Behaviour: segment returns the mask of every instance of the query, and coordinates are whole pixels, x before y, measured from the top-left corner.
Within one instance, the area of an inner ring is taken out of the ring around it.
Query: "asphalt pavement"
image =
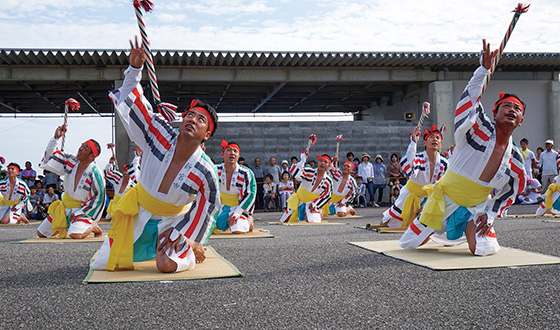
[[[82,281],[88,273],[89,260],[99,247],[101,243],[55,244],[11,244],[35,235],[38,223],[26,226],[0,226],[0,329],[337,329],[560,329],[560,265],[441,271],[432,270],[349,245],[353,241],[396,240],[402,234],[382,234],[355,227],[379,222],[383,208],[359,208],[358,213],[362,218],[340,220],[346,225],[310,226],[281,226],[267,224],[280,218],[280,213],[256,213],[256,228],[269,229],[275,238],[210,240],[209,244],[243,273],[244,277],[187,281],[97,284],[82,285]],[[495,228],[501,245],[560,257],[560,223],[545,223],[542,218],[508,218],[495,220]],[[508,214],[533,214],[537,206],[513,206]],[[110,224],[102,224],[103,231],[108,231]]]

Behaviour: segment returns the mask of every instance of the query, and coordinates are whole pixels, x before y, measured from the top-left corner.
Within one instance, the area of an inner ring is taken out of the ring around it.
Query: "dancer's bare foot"
[[[92,225],[92,232],[94,233],[94,237],[101,237],[103,233],[102,229],[99,227],[98,223],[94,221]]]
[[[18,219],[17,222],[18,224],[22,223],[26,224],[29,224],[29,221],[26,216],[22,214]]]

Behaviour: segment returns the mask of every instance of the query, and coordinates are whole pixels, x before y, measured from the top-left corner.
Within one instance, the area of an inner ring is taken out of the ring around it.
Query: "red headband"
[[[493,113],[495,113],[501,103],[508,102],[510,101],[520,106],[521,110],[522,110],[522,114],[524,114],[524,107],[522,102],[516,97],[511,95],[507,97],[505,97],[505,93],[499,93],[499,99],[495,104],[495,108],[493,109]]]
[[[432,134],[438,134],[443,141],[443,137],[440,131],[438,130],[436,125],[432,125],[430,131],[426,130],[424,130],[424,141]]]
[[[16,171],[18,175],[20,171],[16,166],[12,165],[10,165],[6,168],[10,169],[8,168],[12,168],[16,170]]]
[[[226,150],[225,149],[229,148],[233,148],[239,151],[240,153],[240,149],[238,145],[234,143],[230,144],[227,141],[223,140],[221,142],[222,149],[223,147],[222,152]]]
[[[331,158],[325,155],[319,155],[318,158],[318,160],[324,159],[328,160],[329,164],[332,162]]]
[[[92,140],[87,140],[86,142],[89,146],[94,156],[94,158],[98,157],[99,153],[99,152],[95,144]]]
[[[347,164],[347,163],[351,165],[352,169],[354,169],[354,165],[355,166],[353,162],[347,160],[343,163],[346,164]]]
[[[197,100],[193,99],[189,107],[186,111],[183,112],[182,117],[184,118],[188,112],[192,109],[196,109],[203,112],[206,116],[208,120],[208,124],[209,130],[212,134],[213,133],[215,125],[214,121],[208,110],[202,107],[197,107]]]

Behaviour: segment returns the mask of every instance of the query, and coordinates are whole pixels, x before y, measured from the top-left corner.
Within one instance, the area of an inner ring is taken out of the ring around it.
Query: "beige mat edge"
[[[34,237],[23,240],[11,242],[14,244],[54,244],[77,243],[88,243],[103,242],[107,235],[103,234],[101,237],[97,237],[89,236],[83,239],[74,239],[67,237],[63,239],[53,238],[46,238]]]
[[[441,271],[450,270],[479,269],[520,267],[531,266],[560,264],[560,257],[508,247],[502,247],[497,254],[484,257],[474,256],[470,253],[466,244],[459,246],[447,248],[433,242],[430,242],[423,247],[415,250],[406,250],[398,248],[398,240],[391,240],[389,241],[379,241],[349,242],[349,244],[366,250],[384,255],[389,257],[433,270]],[[368,243],[394,245],[387,250],[381,249],[376,249],[367,246]],[[431,256],[436,256],[435,261],[430,262],[422,261],[426,256],[427,251],[431,251],[436,252]],[[501,257],[508,258],[513,261],[509,263],[502,260],[498,263],[490,264],[489,261],[493,261]],[[456,265],[438,266],[438,259],[446,259],[446,263],[453,262]],[[440,250],[441,248],[448,249],[453,249],[447,253]],[[522,262],[523,258],[532,260]],[[463,263],[458,266],[457,260]],[[452,253],[454,252],[459,252],[462,254]],[[393,248],[396,244],[397,249]]]
[[[136,279],[132,280],[128,279],[122,280],[91,280],[95,272],[112,273],[129,273],[135,271],[111,272],[95,270],[90,267],[92,263],[98,255],[99,251],[94,254],[90,260],[90,265],[88,273],[82,282],[82,284],[118,283],[145,282],[179,281],[210,279],[223,278],[240,277],[244,277],[245,275],[239,271],[239,269],[229,261],[215,251],[213,247],[207,246],[207,251],[211,255],[208,255],[206,260],[216,258],[227,265],[232,272],[226,275],[198,277],[193,277],[192,274],[200,265],[195,266],[195,270],[169,274],[161,273],[158,274],[160,278],[154,279]],[[142,276],[138,276],[138,278],[142,278]]]
[[[244,234],[233,234],[230,232],[214,234],[214,232],[210,237],[210,239],[243,239],[266,238],[274,238],[275,236],[271,234],[269,230],[261,229],[254,229],[253,232],[248,233]]]
[[[333,222],[323,221],[319,223],[308,223],[304,221],[299,221],[296,223],[274,222],[268,222],[269,225],[275,225],[294,226],[311,226],[330,225],[349,225],[349,223]]]

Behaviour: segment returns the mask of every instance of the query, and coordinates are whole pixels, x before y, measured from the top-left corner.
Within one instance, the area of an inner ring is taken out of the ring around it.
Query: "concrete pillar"
[[[453,99],[453,83],[446,81],[436,81],[428,84],[428,98],[431,105],[431,117],[434,118],[434,121],[438,126],[445,125],[447,129],[443,136],[444,140],[442,150],[446,150],[448,148],[454,143],[453,138],[453,126],[455,105]]]
[[[556,148],[560,143],[560,81],[550,81],[548,85],[548,106],[549,128],[549,137],[554,139]]]
[[[122,165],[129,164],[132,159],[131,146],[131,142],[120,118],[115,109],[115,137],[116,153],[117,161],[121,168],[120,169],[122,172]],[[123,80],[115,80],[114,84],[116,89],[122,85]]]

